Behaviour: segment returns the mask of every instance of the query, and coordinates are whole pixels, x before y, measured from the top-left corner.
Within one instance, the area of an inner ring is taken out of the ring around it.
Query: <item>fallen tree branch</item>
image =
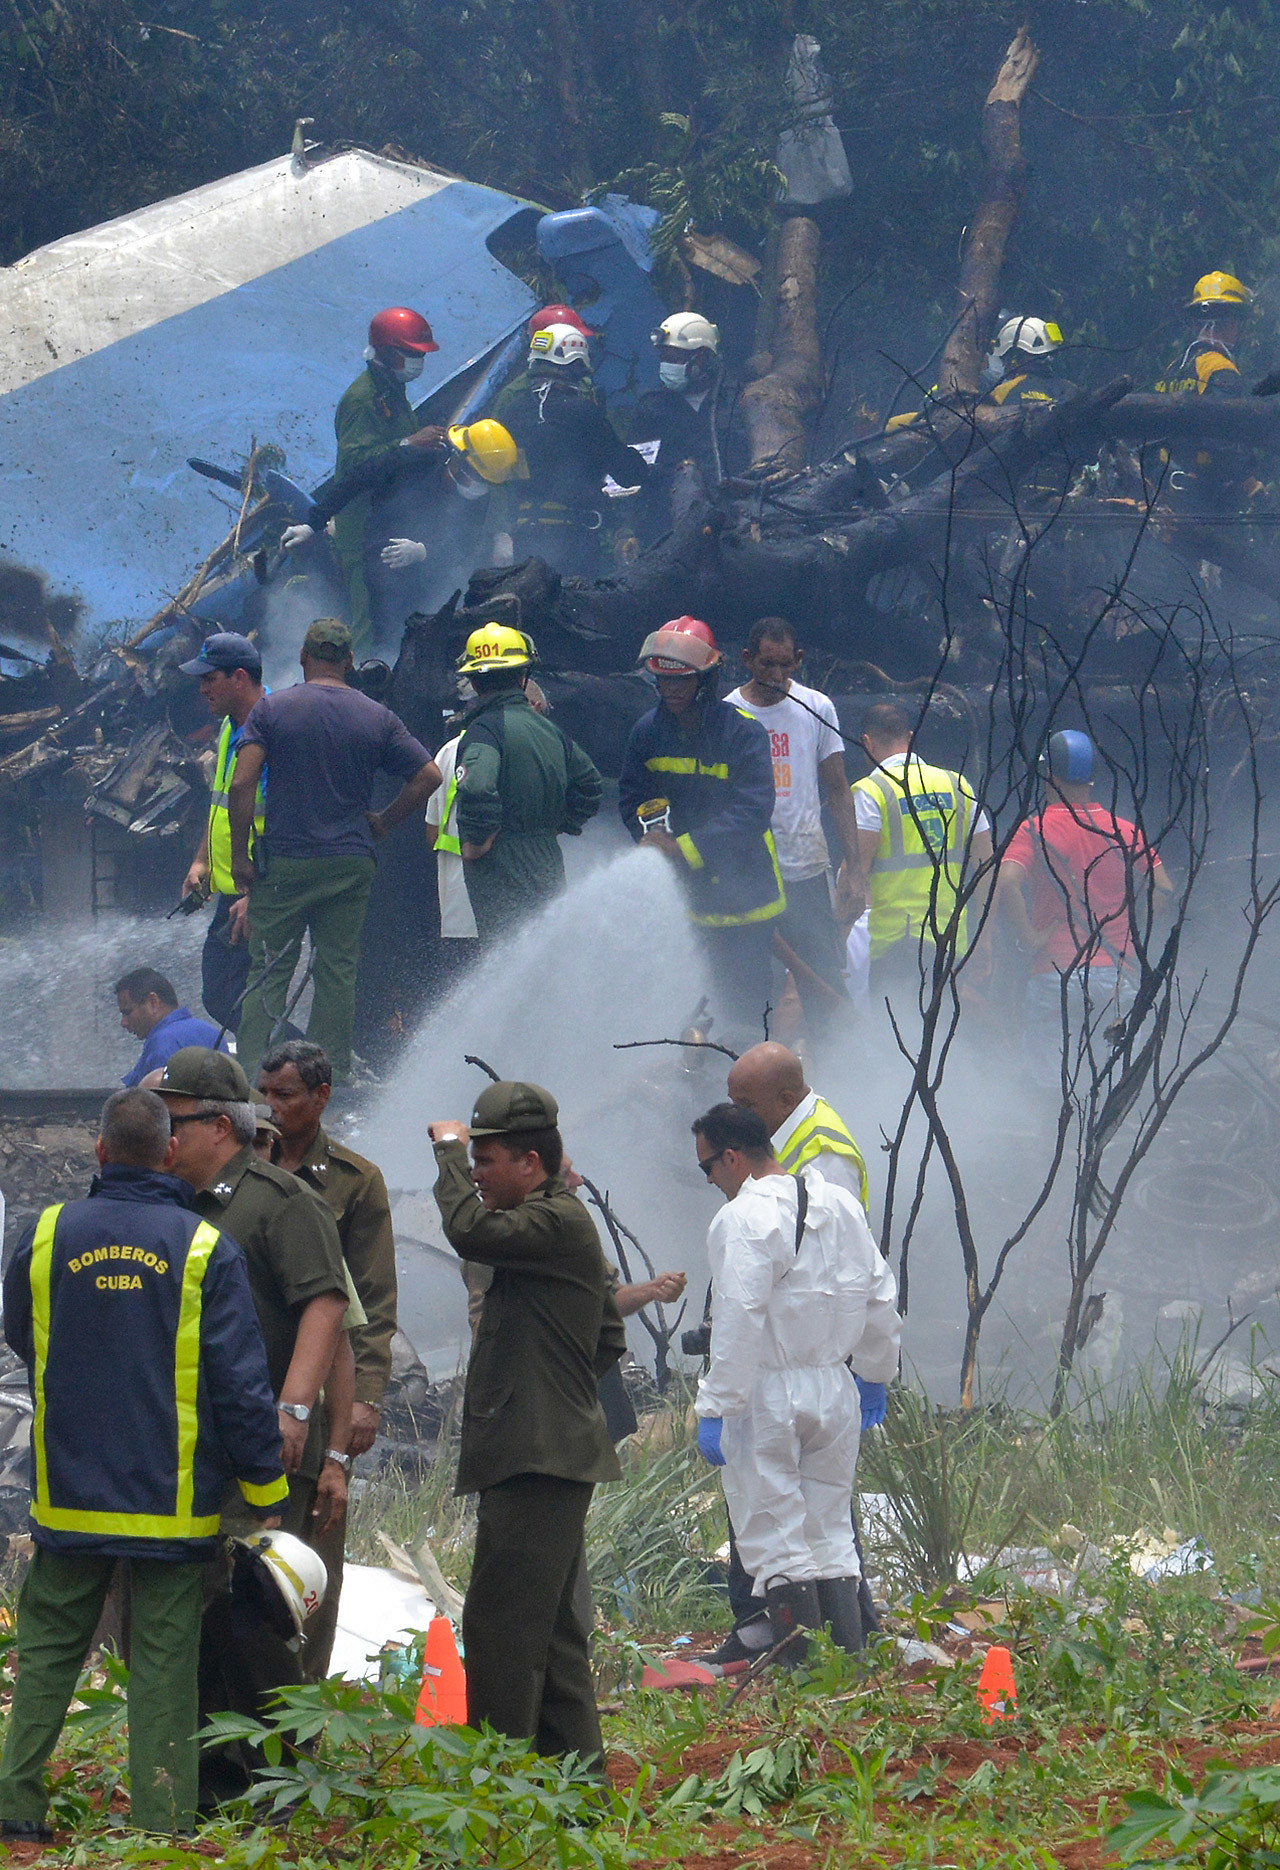
[[[714,1041],[670,1038],[665,1037],[651,1040],[627,1042],[614,1042],[612,1049],[624,1050],[666,1045],[687,1047],[693,1049],[710,1049],[721,1053],[736,1062],[740,1055],[726,1046]]]

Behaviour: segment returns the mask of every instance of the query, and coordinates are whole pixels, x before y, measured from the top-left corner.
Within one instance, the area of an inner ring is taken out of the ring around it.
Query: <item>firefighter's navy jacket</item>
[[[640,719],[631,733],[620,776],[619,807],[624,824],[635,838],[642,834],[635,812],[641,804],[661,796],[670,802],[670,825],[684,855],[693,921],[712,928],[764,921],[782,913],[786,900],[771,829],[775,795],[770,743],[766,730],[755,718],[728,702],[710,698],[700,703],[696,735],[684,735],[674,716],[661,705]]]
[[[9,1346],[27,1362],[34,1408],[31,1449],[32,1535],[37,1545],[51,1550],[188,1560],[204,1556],[218,1533],[220,1501],[228,1479],[237,1479],[247,1504],[264,1513],[277,1511],[289,1492],[280,1461],[280,1436],[263,1343],[239,1246],[189,1210],[190,1187],[176,1177],[149,1170],[107,1165],[84,1200],[48,1208],[20,1243],[4,1279],[4,1332]]]

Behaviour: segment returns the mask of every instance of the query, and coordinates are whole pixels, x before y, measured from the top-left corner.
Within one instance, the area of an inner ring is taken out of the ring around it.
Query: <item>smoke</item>
[[[52,592],[45,573],[22,565],[7,556],[0,555],[0,638],[47,649],[49,625],[65,640],[75,632],[83,611],[83,602],[78,596],[64,592]]]

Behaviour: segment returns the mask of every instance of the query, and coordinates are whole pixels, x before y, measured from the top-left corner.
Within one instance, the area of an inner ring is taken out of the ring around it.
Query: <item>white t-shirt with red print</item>
[[[829,853],[821,822],[821,794],[818,777],[819,763],[843,748],[835,707],[828,696],[793,681],[784,699],[765,707],[746,700],[741,689],[735,689],[726,699],[759,720],[770,735],[776,798],[772,827],[784,880],[798,881],[822,874],[829,866]]]

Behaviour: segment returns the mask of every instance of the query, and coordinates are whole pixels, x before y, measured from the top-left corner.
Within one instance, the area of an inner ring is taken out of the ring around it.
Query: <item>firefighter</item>
[[[1193,337],[1155,385],[1156,393],[1239,396],[1245,392],[1234,351],[1242,337],[1252,295],[1239,279],[1219,269],[1198,278],[1187,306]],[[1175,451],[1160,451],[1166,491],[1200,510],[1225,511],[1237,509],[1259,486],[1249,472],[1249,459],[1245,451],[1228,447],[1181,456]]]
[[[363,562],[365,588],[369,595],[374,647],[395,659],[406,619],[413,613],[430,614],[463,581],[479,558],[490,488],[507,480],[516,470],[518,449],[503,425],[488,419],[447,428],[444,448],[395,447],[373,455],[329,483],[316,497],[308,525],[289,528],[285,538],[291,551],[360,502],[368,504]]]
[[[441,807],[441,824],[446,824],[456,799],[457,843],[480,943],[490,942],[520,919],[543,905],[563,888],[564,868],[558,835],[578,835],[599,809],[603,780],[588,756],[530,702],[525,690],[537,653],[531,639],[519,630],[494,619],[473,630],[457,667],[476,690],[477,700],[464,717],[450,789]],[[438,836],[436,850],[446,848]]]
[[[191,1187],[175,1173],[180,1141],[163,1099],[148,1089],[117,1091],[104,1105],[96,1148],[99,1170],[86,1199],[47,1207],[20,1243],[4,1278],[4,1337],[28,1366],[33,1400],[31,1529],[35,1552],[17,1604],[19,1671],[0,1767],[0,1834],[10,1840],[49,1841],[43,1768],[53,1750],[93,1639],[118,1559],[128,1561],[132,1633],[128,1702],[131,1817],[136,1828],[169,1835],[194,1828],[197,1802],[197,1676],[204,1569],[218,1542],[223,1488],[234,1476],[255,1523],[276,1525],[289,1497],[266,1352],[240,1248],[233,1237],[191,1211]]]
[[[1002,325],[992,348],[990,361],[1004,373],[983,400],[998,406],[1018,406],[1031,410],[1051,408],[1065,396],[1076,392],[1076,384],[1055,374],[1053,358],[1063,345],[1062,333],[1057,323],[1033,316],[1019,316],[1008,320]]]
[[[619,808],[626,829],[647,848],[657,849],[674,864],[687,891],[691,919],[699,929],[711,966],[717,1010],[727,1025],[754,1039],[762,1034],[765,1009],[772,997],[772,926],[787,902],[771,827],[775,793],[769,736],[758,720],[715,695],[721,656],[710,628],[699,619],[683,615],[646,637],[639,659],[656,679],[659,703],[635,725],[625,753],[619,787]]]
[[[629,427],[633,442],[657,444],[653,475],[642,499],[655,536],[672,524],[672,495],[681,469],[692,470],[694,493],[714,489],[722,479],[713,426],[713,414],[720,371],[718,327],[699,313],[685,311],[669,316],[651,336],[658,353],[661,387],[639,398]]]
[[[401,447],[438,451],[445,443],[445,430],[434,425],[422,426],[410,404],[406,387],[422,374],[425,356],[438,350],[429,321],[409,307],[387,307],[370,320],[365,368],[342,396],[335,415],[337,457],[333,480],[340,481],[355,470]],[[346,506],[334,524],[334,544],[348,591],[353,635],[359,655],[372,647],[374,628],[370,591],[366,575],[366,545],[386,543],[381,539],[365,541],[373,501],[367,492]],[[280,542],[289,551],[310,537],[312,528],[289,527]]]
[[[535,332],[530,342],[527,379],[521,391],[501,403],[501,419],[520,449],[520,463],[511,490],[513,511],[508,512],[511,555],[518,561],[536,555],[563,574],[594,578],[602,568],[602,545],[610,536],[605,478],[624,488],[647,485],[651,472],[641,456],[618,438],[597,398],[591,376],[588,339],[575,325],[549,324]]]

